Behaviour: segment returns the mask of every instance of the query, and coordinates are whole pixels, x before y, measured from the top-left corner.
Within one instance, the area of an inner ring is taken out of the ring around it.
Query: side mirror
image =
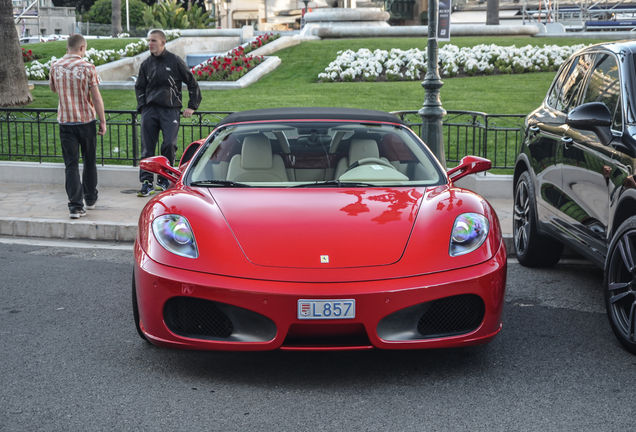
[[[161,175],[167,178],[171,181],[175,183],[180,180],[182,173],[177,169],[169,165],[169,160],[164,156],[154,156],[152,157],[146,158],[140,161],[140,169],[156,174]]]
[[[447,171],[448,177],[454,182],[467,175],[489,170],[492,166],[491,160],[475,156],[465,156],[461,160],[459,165]]]
[[[191,160],[205,140],[202,139],[191,143],[186,149],[183,154],[180,160],[179,164],[179,168],[182,172],[183,170]]]
[[[566,120],[566,124],[571,127],[576,129],[592,131],[596,134],[603,145],[608,145],[611,141],[613,137],[611,131],[612,117],[610,111],[604,103],[600,102],[591,102],[579,106],[571,110],[568,114]]]

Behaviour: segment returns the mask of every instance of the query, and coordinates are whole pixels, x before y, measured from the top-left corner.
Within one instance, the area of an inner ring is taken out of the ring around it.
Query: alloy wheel
[[[636,241],[636,228],[624,232],[611,251],[610,262],[607,275],[607,291],[608,311],[616,329],[628,342],[635,343],[636,323],[636,251],[635,247]]]
[[[526,250],[528,246],[530,223],[530,199],[528,191],[528,184],[524,181],[520,181],[515,191],[513,221],[513,228],[514,242],[517,254],[518,255],[522,255]]]

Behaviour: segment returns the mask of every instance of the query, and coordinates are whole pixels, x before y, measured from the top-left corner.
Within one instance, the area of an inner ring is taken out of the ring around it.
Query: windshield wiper
[[[375,185],[370,183],[356,182],[343,182],[339,180],[330,180],[328,181],[319,182],[300,184],[301,185],[290,186],[291,188],[312,187],[334,186],[339,187],[378,187]]]
[[[191,186],[219,186],[240,187],[250,187],[252,186],[242,183],[238,183],[233,181],[225,180],[203,180],[199,181],[195,181],[190,183]]]

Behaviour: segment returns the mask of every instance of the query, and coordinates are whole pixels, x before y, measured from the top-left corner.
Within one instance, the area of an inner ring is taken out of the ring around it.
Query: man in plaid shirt
[[[68,198],[70,218],[77,219],[87,214],[85,209],[94,210],[98,195],[97,189],[96,146],[96,114],[99,119],[99,134],[104,135],[107,129],[103,101],[98,88],[99,79],[94,65],[83,59],[87,46],[85,38],[78,34],[72,34],[67,41],[67,54],[51,64],[49,83],[51,90],[59,94],[58,118],[63,158],[65,163],[65,186]],[[80,148],[83,164],[83,175],[80,181],[79,166]]]

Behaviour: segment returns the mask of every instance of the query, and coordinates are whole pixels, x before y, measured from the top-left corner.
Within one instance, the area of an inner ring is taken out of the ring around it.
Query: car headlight
[[[489,229],[489,222],[485,216],[475,213],[466,213],[458,216],[455,221],[451,234],[450,246],[449,251],[450,256],[460,256],[472,252],[482,245],[487,237]]]
[[[160,216],[155,219],[152,224],[153,233],[161,245],[168,251],[177,255],[189,258],[198,258],[198,251],[193,232],[186,218],[180,215],[170,214]]]

